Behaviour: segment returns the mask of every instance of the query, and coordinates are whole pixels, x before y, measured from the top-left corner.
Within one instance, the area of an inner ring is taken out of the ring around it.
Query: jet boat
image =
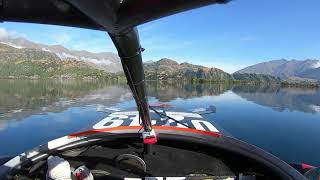
[[[146,97],[144,74],[141,54],[144,49],[140,45],[137,27],[138,25],[180,12],[212,4],[218,5],[227,3],[227,0],[89,0],[0,0],[1,21],[7,21],[40,23],[79,27],[107,31],[118,51],[126,77],[138,109],[122,111],[112,111],[103,119],[84,131],[74,133],[52,140],[47,143],[11,158],[2,158],[0,169],[0,179],[45,179],[47,168],[46,159],[52,155],[61,157],[68,161],[73,169],[83,164],[90,169],[95,179],[184,179],[238,179],[242,180],[261,179],[268,179],[272,180],[281,179],[307,179],[296,167],[292,166],[271,154],[255,146],[226,135],[213,121],[207,118],[204,112],[190,112],[178,110],[168,106],[163,105],[150,106]],[[310,168],[303,165],[303,169]]]

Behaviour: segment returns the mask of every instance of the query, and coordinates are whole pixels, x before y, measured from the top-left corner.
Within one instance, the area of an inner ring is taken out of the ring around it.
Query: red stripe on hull
[[[82,132],[71,134],[67,137],[70,138],[72,138],[84,136],[98,133],[105,132],[109,132],[121,130],[136,130],[138,131],[143,127],[139,126],[121,126],[117,127],[107,128],[98,129],[94,129]],[[197,134],[206,135],[218,138],[221,137],[221,134],[216,132],[204,131],[195,129],[185,128],[176,127],[164,126],[154,126],[152,127],[156,130],[171,130],[175,131],[192,133]]]

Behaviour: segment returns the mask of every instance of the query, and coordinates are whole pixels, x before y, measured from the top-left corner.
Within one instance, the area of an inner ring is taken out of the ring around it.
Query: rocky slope
[[[93,53],[86,51],[76,51],[70,50],[60,45],[46,45],[32,42],[23,38],[12,38],[8,37],[0,39],[0,78],[51,78],[92,79],[110,77],[114,78],[119,76],[123,77],[121,64],[118,55],[110,52],[97,53]],[[151,80],[181,80],[204,81],[222,81],[237,80],[267,82],[279,82],[280,78],[298,81],[320,80],[320,61],[315,60],[297,61],[278,60],[262,63],[248,67],[233,74],[229,74],[218,68],[212,68],[186,63],[179,63],[170,59],[164,58],[157,61],[147,61],[144,65],[146,79]]]
[[[144,64],[144,68],[146,76],[146,79],[151,80],[176,80],[199,79],[203,79],[215,81],[229,80],[233,79],[232,75],[229,74],[217,68],[210,68],[202,66],[190,64],[188,63],[180,63],[180,64],[173,60],[165,58],[163,58],[158,61],[154,62],[149,62]]]
[[[110,74],[96,68],[85,62],[71,59],[62,61],[55,53],[45,51],[37,49],[25,48],[16,48],[9,45],[3,44],[0,43],[0,78],[29,78],[33,79],[46,78],[56,78],[79,79],[92,79],[105,78],[110,77]]]
[[[9,46],[20,50],[27,49],[31,49],[38,50],[38,52],[49,52],[54,54],[61,60],[74,60],[81,61],[85,62],[98,69],[113,73],[118,72],[122,70],[118,55],[110,52],[94,53],[86,51],[78,51],[70,50],[60,45],[47,45],[43,44],[35,43],[23,38],[13,38],[8,37],[0,39],[0,44]]]

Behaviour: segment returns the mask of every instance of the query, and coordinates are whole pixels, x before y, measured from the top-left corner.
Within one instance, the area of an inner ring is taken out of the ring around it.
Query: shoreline
[[[285,88],[305,88],[316,89],[320,88],[320,83],[310,82],[290,82],[286,81],[274,82],[254,81],[244,80],[221,80],[199,79],[196,80],[194,79],[187,80],[189,79],[183,79],[179,81],[181,82],[193,84],[231,84],[252,85],[267,85],[265,84],[276,85]],[[94,77],[85,77],[81,78],[69,77],[20,77],[7,76],[5,77],[0,77],[0,80],[60,80],[81,81],[113,81],[126,82],[126,81],[123,76],[119,75],[118,76],[98,77],[100,78]],[[159,82],[176,83],[176,80],[172,79],[162,80],[146,79],[146,82]]]

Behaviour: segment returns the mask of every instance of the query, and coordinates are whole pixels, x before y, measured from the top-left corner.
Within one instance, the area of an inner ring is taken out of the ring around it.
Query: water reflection
[[[70,107],[84,107],[82,106],[101,104],[111,106],[121,102],[127,101],[132,99],[131,93],[125,83],[100,82],[90,81],[69,81],[65,80],[61,81],[53,80],[0,80],[0,127],[4,125],[5,121],[9,120],[14,121],[20,120],[30,115],[48,112],[60,112]],[[282,88],[277,85],[245,85],[217,84],[201,84],[179,83],[170,83],[153,81],[147,83],[147,87],[148,95],[162,102],[169,102],[178,98],[183,99],[206,96],[218,96],[228,91],[232,92],[247,100],[263,106],[269,107],[277,111],[281,112],[287,109],[291,111],[299,111],[309,113],[313,113],[320,112],[320,89],[286,88]]]
[[[256,145],[278,156],[287,161],[308,162],[315,165],[319,164],[316,157],[320,149],[320,143],[304,140],[319,137],[319,128],[320,102],[320,89],[282,88],[276,85],[246,85],[212,84],[167,83],[166,82],[147,82],[148,95],[152,101],[160,101],[169,103],[176,107],[188,110],[207,107],[213,105],[217,107],[217,113],[208,115],[207,119],[213,121],[219,128],[223,128],[232,135],[240,139]],[[0,80],[0,142],[7,145],[0,148],[0,155],[13,155],[55,138],[81,130],[91,125],[96,121],[105,117],[104,113],[96,112],[96,105],[101,104],[107,106],[131,107],[135,105],[130,92],[126,84],[122,83],[83,81],[68,81],[40,80],[36,81],[24,80]],[[296,152],[289,153],[288,149],[297,149]],[[303,137],[300,132],[304,132]]]
[[[105,82],[83,81],[71,81],[65,80],[61,81],[55,80],[0,80],[0,129],[6,126],[7,121],[19,121],[31,115],[49,112],[60,112],[65,110],[70,107],[81,107],[94,104],[106,104],[110,105],[129,100],[131,99],[131,94],[124,84]]]
[[[276,85],[240,85],[232,88],[233,92],[245,99],[253,102],[260,105],[270,107],[275,110],[281,112],[287,109],[291,111],[297,111],[309,113],[313,113],[320,112],[320,89],[300,88],[282,88]]]
[[[156,97],[159,101],[168,102],[174,100],[178,98],[187,99],[196,97],[209,96],[218,96],[230,90],[234,93],[247,100],[263,106],[269,107],[277,111],[281,112],[285,110],[305,112],[306,113],[313,113],[320,112],[320,89],[304,88],[283,88],[278,85],[274,84],[275,85],[263,84],[258,85],[252,84],[242,84],[237,85],[227,84],[201,84],[179,83],[153,82],[149,82],[147,86],[149,96]]]
[[[195,97],[208,96],[217,96],[231,89],[232,86],[229,84],[223,84],[219,83],[211,84],[193,84],[185,82],[177,83],[176,81],[175,83],[171,82],[165,82],[151,81],[153,82],[148,82],[147,87],[148,94],[149,96],[157,98],[158,100],[162,102],[166,102],[174,100],[178,98],[187,99]]]

